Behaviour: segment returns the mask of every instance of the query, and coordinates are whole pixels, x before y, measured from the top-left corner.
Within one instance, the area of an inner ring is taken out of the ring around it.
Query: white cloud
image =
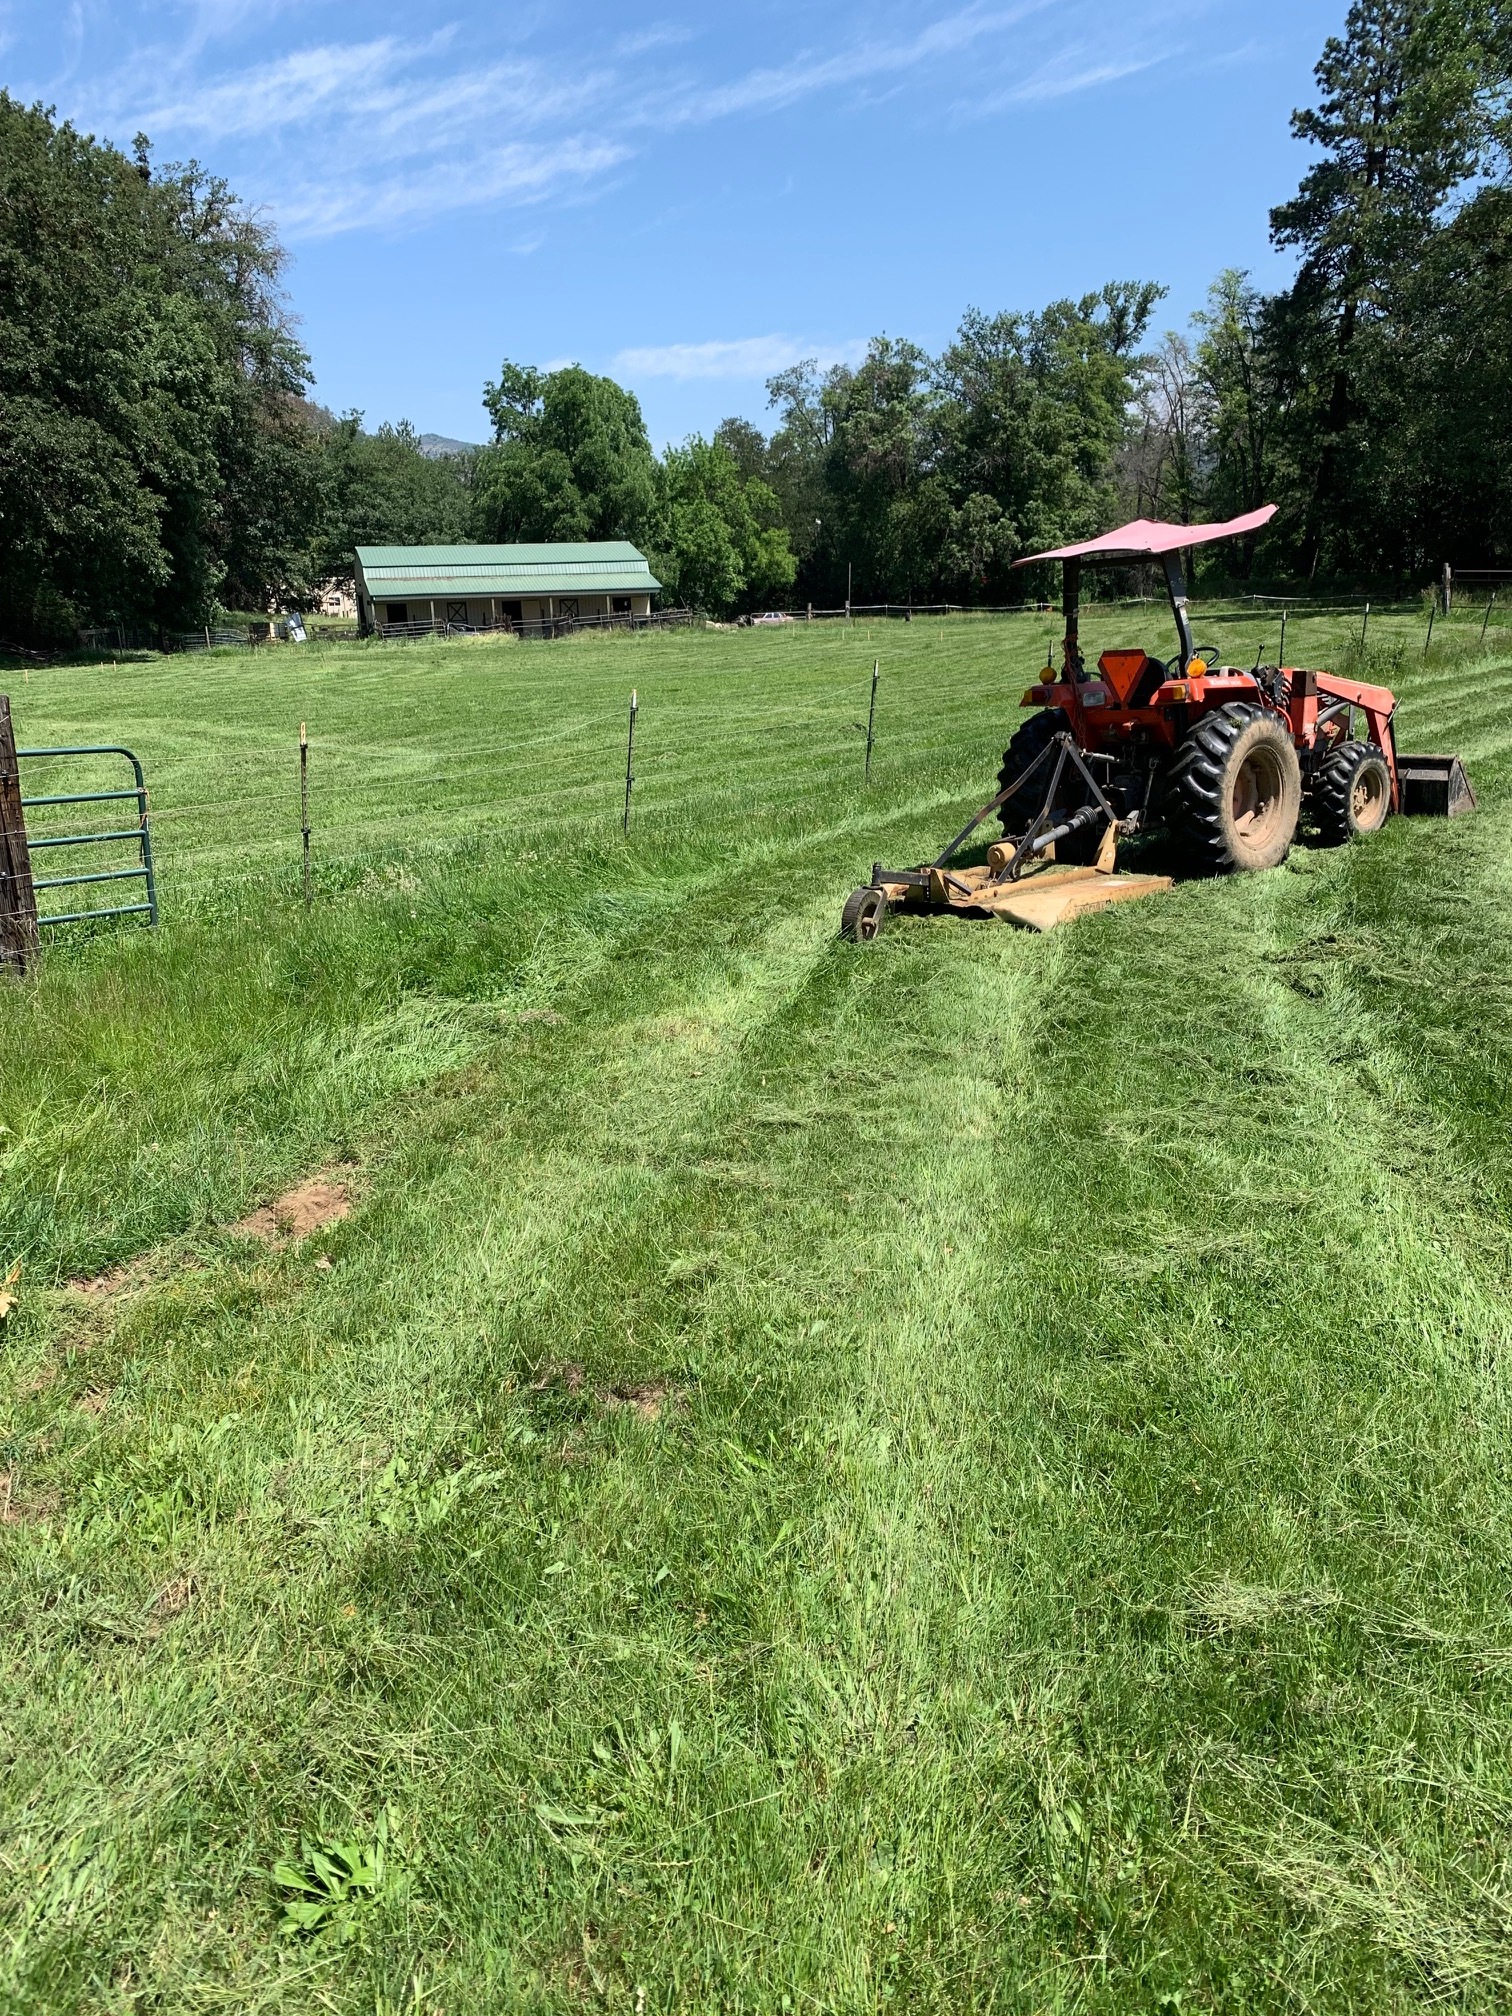
[[[386,37],[366,44],[322,46],[300,51],[221,83],[195,88],[141,109],[137,116],[145,129],[154,134],[212,134],[223,137],[249,137],[308,121],[311,114],[350,95],[365,97],[373,81],[391,74],[402,47],[393,37]]]
[[[554,197],[580,200],[600,187],[658,132],[775,113],[817,94],[844,92],[874,100],[902,90],[923,104],[925,79],[937,86],[962,70],[987,86],[955,115],[973,117],[1106,84],[1163,60],[1163,54],[1111,52],[1087,33],[1087,0],[1060,0],[1052,22],[1064,45],[1058,58],[1046,60],[1049,33],[1012,32],[1050,12],[1051,0],[978,1],[926,21],[912,32],[802,50],[724,81],[702,78],[665,50],[696,39],[698,31],[655,19],[591,57],[540,48],[549,9],[493,56],[454,22],[423,35],[377,34],[347,43],[326,39],[235,68],[212,44],[276,13],[308,24],[321,0],[165,0],[186,30],[174,43],[144,44],[74,95],[71,112],[119,139],[146,129],[165,156],[182,144],[207,154],[295,240],[357,229],[411,230],[446,212],[538,204]],[[626,353],[625,369],[672,377],[766,376],[807,353],[783,337],[677,345]],[[68,0],[76,24],[81,0]]]
[[[614,45],[614,54],[621,58],[631,58],[657,49],[681,45],[695,39],[697,31],[687,25],[672,23],[652,24],[642,31],[633,31],[620,37]]]
[[[1042,66],[1020,84],[988,101],[978,110],[994,110],[1006,105],[1048,101],[1076,94],[1141,73],[1169,59],[1166,53],[1146,56],[1109,57],[1086,62],[1084,50],[1067,50]]]
[[[957,55],[976,42],[1016,25],[1049,5],[1051,0],[1025,0],[1010,9],[987,12],[973,7],[942,18],[905,41],[861,42],[822,59],[807,50],[781,67],[758,69],[725,86],[688,91],[679,99],[642,112],[646,122],[661,125],[701,123],[742,113],[779,110],[815,93],[915,69],[933,58]]]
[[[277,209],[280,221],[291,237],[309,239],[332,236],[350,229],[393,229],[461,210],[539,202],[571,185],[583,185],[607,173],[626,158],[628,150],[612,141],[596,142],[575,137],[543,148],[511,143],[471,159],[463,176],[450,161],[437,161],[424,168],[343,187],[319,186],[287,200]]]
[[[807,358],[815,358],[822,368],[837,362],[857,363],[865,354],[866,344],[863,338],[836,346],[799,342],[780,334],[732,340],[630,348],[620,351],[613,360],[613,370],[629,378],[664,377],[680,380],[701,379],[763,379]]]

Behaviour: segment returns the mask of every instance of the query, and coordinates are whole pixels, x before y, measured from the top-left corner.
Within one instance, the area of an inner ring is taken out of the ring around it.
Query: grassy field
[[[0,2008],[22,2012],[842,2011],[1494,2011],[1512,1997],[1512,1464],[1509,1460],[1512,653],[1410,614],[1372,618],[1369,667],[1403,691],[1402,745],[1465,754],[1482,810],[1113,910],[1045,938],[950,920],[899,921],[870,949],[835,941],[840,901],[875,859],[918,860],[986,796],[1046,619],[247,654],[6,673],[22,743],[122,740],[142,754],[154,792],[164,927],[53,945],[35,977],[0,989],[0,1267],[24,1265],[1,1341]],[[319,1172],[350,1187],[351,1215],[282,1243],[235,1228],[288,1185]],[[300,906],[297,728],[310,723],[316,901]],[[1288,657],[1353,663],[1349,624],[1292,620]],[[1156,611],[1092,615],[1092,647],[1166,634]],[[641,694],[634,827],[620,837],[625,709]],[[1229,655],[1248,664],[1276,623],[1211,611]],[[858,735],[874,654],[883,661],[873,786]]]

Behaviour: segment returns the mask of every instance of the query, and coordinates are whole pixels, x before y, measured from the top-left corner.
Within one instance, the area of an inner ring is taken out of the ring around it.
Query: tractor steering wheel
[[[1194,657],[1202,660],[1210,671],[1221,661],[1221,647],[1213,646],[1194,647]]]

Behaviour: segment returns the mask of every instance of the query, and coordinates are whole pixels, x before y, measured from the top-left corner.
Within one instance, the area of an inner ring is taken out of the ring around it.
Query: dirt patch
[[[201,1272],[202,1263],[191,1257],[177,1258],[169,1251],[157,1250],[125,1261],[95,1276],[71,1278],[66,1285],[70,1292],[94,1303],[107,1302],[121,1295],[148,1287],[170,1272]]]
[[[110,1389],[96,1386],[91,1386],[85,1390],[76,1403],[81,1410],[93,1416],[102,1415],[108,1405],[110,1397]]]
[[[585,1382],[584,1368],[580,1363],[569,1362],[562,1364],[548,1366],[527,1390],[534,1392],[545,1392],[558,1385],[573,1396],[581,1391]]]
[[[150,1607],[155,1617],[166,1619],[180,1615],[191,1607],[199,1595],[199,1581],[193,1574],[186,1574],[171,1581],[158,1592]]]
[[[334,1169],[312,1176],[237,1223],[232,1229],[240,1236],[255,1238],[269,1244],[282,1245],[306,1238],[327,1225],[344,1219],[352,1211],[349,1172]]]
[[[56,1492],[46,1488],[35,1488],[22,1492],[18,1471],[13,1468],[0,1473],[0,1526],[14,1526],[46,1522],[61,1509],[61,1499]]]
[[[140,1264],[134,1263],[123,1263],[96,1276],[71,1279],[68,1284],[69,1290],[92,1300],[109,1298],[119,1293],[140,1278]]]
[[[607,1389],[598,1397],[607,1408],[624,1408],[633,1410],[641,1420],[657,1422],[668,1409],[677,1405],[681,1398],[680,1391],[670,1381],[658,1380]]]

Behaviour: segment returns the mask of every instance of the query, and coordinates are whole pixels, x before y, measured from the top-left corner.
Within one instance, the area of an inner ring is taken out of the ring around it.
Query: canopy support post
[[[1195,654],[1189,618],[1187,590],[1178,553],[1168,551],[1162,557],[1166,582],[1180,642],[1181,662],[1177,676],[1184,676]]]
[[[1074,683],[1082,676],[1083,664],[1079,643],[1079,610],[1081,563],[1079,559],[1067,559],[1063,565],[1063,606],[1065,626],[1064,651],[1064,677],[1068,683]]]

